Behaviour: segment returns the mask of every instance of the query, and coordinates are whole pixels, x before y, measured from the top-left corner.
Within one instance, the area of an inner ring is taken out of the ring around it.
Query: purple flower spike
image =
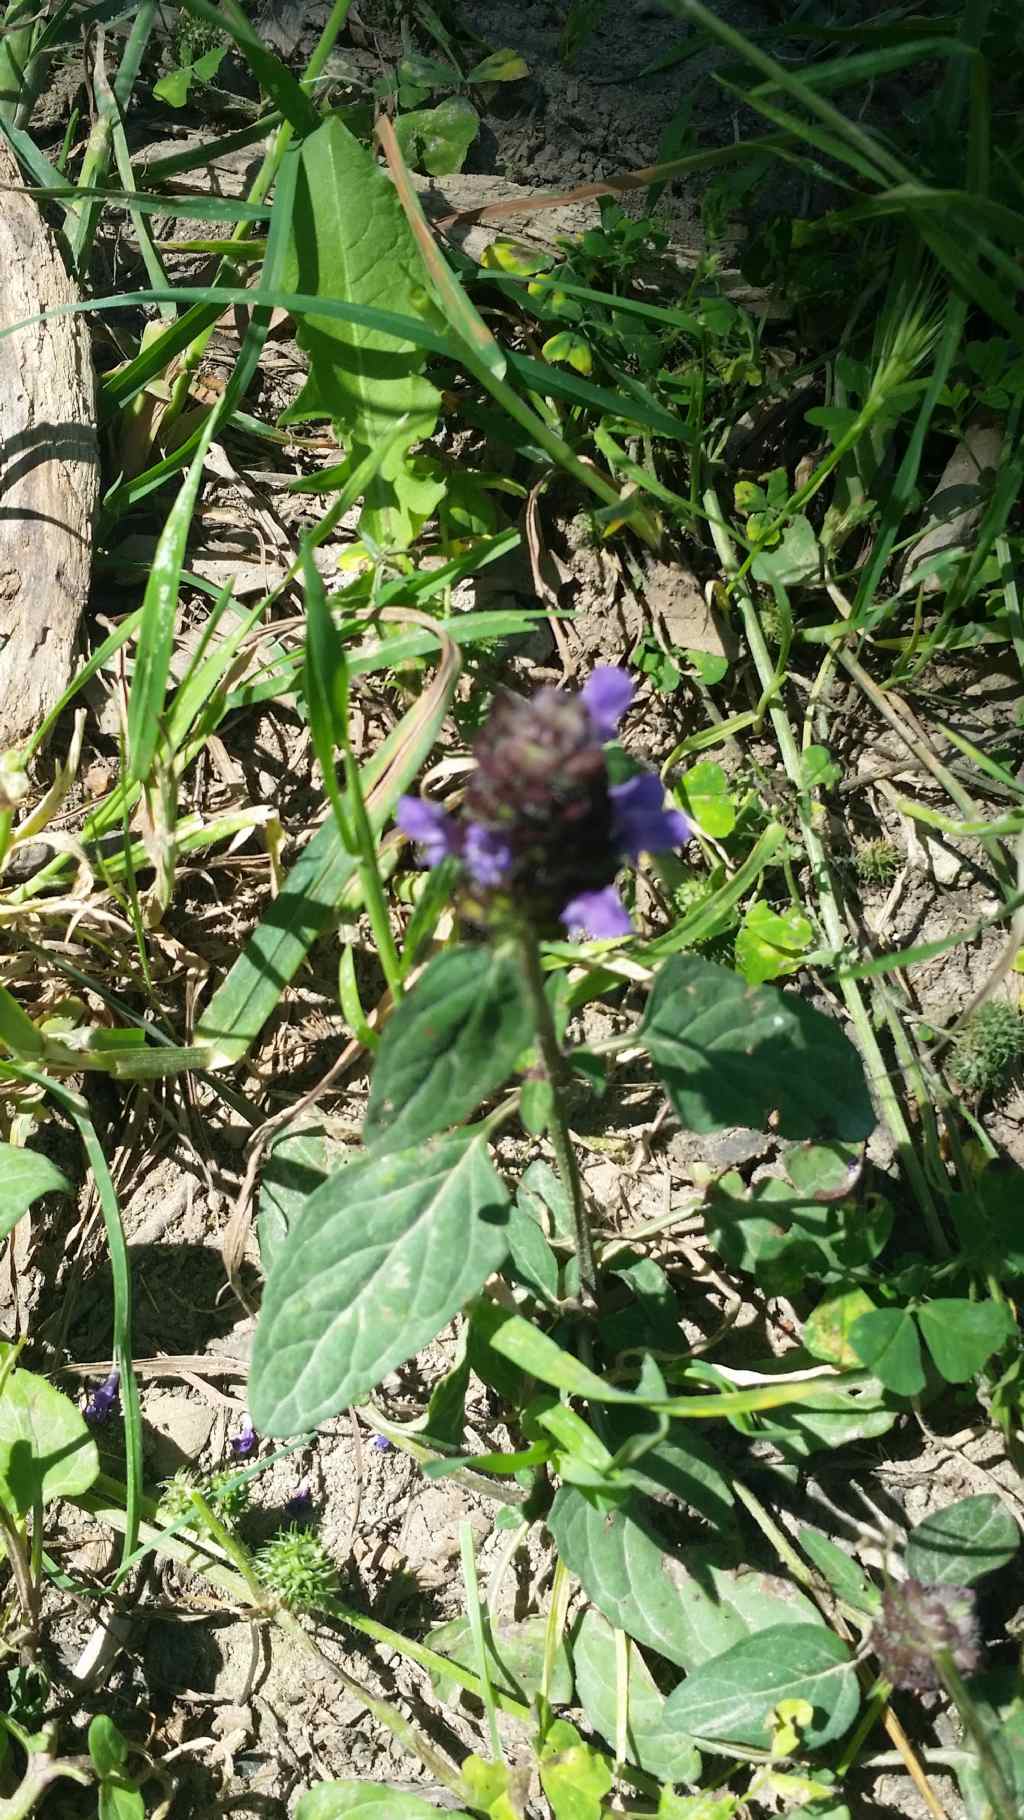
[[[630,704],[634,691],[633,682],[626,672],[615,666],[598,666],[591,674],[580,695],[587,710],[596,737],[602,744],[614,738],[620,721]]]
[[[83,1419],[92,1426],[100,1426],[108,1420],[118,1399],[120,1374],[115,1368],[106,1380],[91,1393],[83,1410]]]
[[[643,852],[656,853],[683,846],[691,837],[691,828],[682,812],[664,807],[664,789],[659,779],[652,773],[641,773],[622,784],[611,787],[609,793],[613,806],[613,833],[622,856],[635,859]]]
[[[466,865],[473,883],[479,888],[486,889],[500,885],[512,860],[511,848],[501,835],[472,822],[466,829],[463,853]]]
[[[248,1457],[256,1448],[257,1438],[249,1413],[245,1411],[243,1415],[241,1427],[239,1433],[231,1438],[230,1445],[233,1453],[240,1458]]]
[[[438,865],[448,856],[459,850],[459,832],[455,823],[444,809],[419,797],[404,795],[398,801],[395,817],[398,827],[420,846],[426,864],[431,867]]]
[[[614,885],[600,890],[584,891],[568,902],[561,911],[561,919],[571,934],[579,931],[593,939],[605,939],[629,934],[633,928],[630,919]]]

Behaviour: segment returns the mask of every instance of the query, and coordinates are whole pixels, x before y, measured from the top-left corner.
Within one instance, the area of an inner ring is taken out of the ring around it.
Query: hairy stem
[[[517,938],[523,980],[533,1015],[534,1029],[543,1067],[551,1089],[550,1134],[558,1172],[570,1201],[583,1301],[592,1308],[597,1303],[597,1272],[593,1241],[578,1168],[572,1145],[564,1106],[565,1060],[560,1047],[549,1002],[545,990],[536,937],[529,928],[524,927]]]
[[[948,1650],[942,1650],[935,1656],[935,1666],[948,1697],[957,1709],[966,1731],[976,1749],[981,1774],[995,1815],[1001,1820],[1019,1820],[1019,1808],[994,1751],[992,1738]]]

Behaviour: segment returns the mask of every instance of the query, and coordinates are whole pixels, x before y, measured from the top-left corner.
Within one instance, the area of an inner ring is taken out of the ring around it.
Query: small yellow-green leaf
[[[395,122],[395,135],[403,156],[411,167],[435,176],[450,175],[461,171],[470,146],[479,132],[479,116],[467,98],[455,96],[433,108],[418,110],[399,116]]]
[[[800,956],[812,945],[813,933],[809,920],[800,912],[793,909],[781,915],[762,902],[756,902],[747,909],[735,946],[737,968],[748,982],[755,985],[796,971],[800,963]]]
[[[582,337],[567,331],[561,331],[543,344],[541,351],[545,359],[551,362],[566,362],[582,374],[589,375],[592,370],[592,355],[589,345]]]
[[[520,54],[513,49],[507,48],[491,53],[469,71],[466,80],[473,85],[491,82],[508,82],[520,80],[529,74],[528,65]]]
[[[611,1789],[612,1773],[607,1760],[581,1741],[580,1734],[567,1721],[557,1720],[548,1728],[539,1761],[540,1779],[556,1820],[600,1820],[602,1797]]]
[[[871,1311],[874,1305],[864,1290],[856,1289],[826,1299],[815,1308],[805,1323],[802,1336],[804,1345],[814,1358],[842,1369],[856,1369],[861,1360],[850,1340],[850,1329],[860,1316]]]
[[[722,767],[713,761],[701,761],[690,768],[680,780],[679,789],[683,806],[701,832],[713,839],[725,839],[735,827],[735,810],[730,793],[728,780]]]
[[[481,266],[486,269],[508,272],[518,276],[531,276],[546,270],[552,265],[552,256],[525,243],[508,238],[499,237],[484,249],[480,261]]]

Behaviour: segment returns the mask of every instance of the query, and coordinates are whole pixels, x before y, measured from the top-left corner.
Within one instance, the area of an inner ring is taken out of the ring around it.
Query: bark
[[[36,324],[0,340],[0,750],[15,745],[32,733],[65,689],[72,675],[80,620],[89,589],[93,525],[99,482],[94,373],[85,317],[67,315]],[[79,298],[53,237],[34,201],[13,189],[0,188],[0,328]],[[0,186],[20,186],[25,181],[9,149],[0,141]]]

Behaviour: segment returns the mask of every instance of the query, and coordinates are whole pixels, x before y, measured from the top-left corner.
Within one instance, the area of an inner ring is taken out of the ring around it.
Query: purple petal
[[[642,773],[620,785],[612,786],[609,793],[613,803],[613,832],[619,852],[624,856],[635,859],[643,852],[656,853],[683,846],[691,837],[689,822],[679,811],[664,807],[664,787],[653,773]]]
[[[249,1413],[245,1412],[243,1416],[242,1423],[239,1433],[230,1440],[231,1449],[237,1457],[243,1458],[252,1453],[256,1445],[257,1438]]]
[[[374,1450],[382,1453],[389,1451],[392,1447],[392,1443],[388,1437],[379,1433],[374,1436],[372,1444]]]
[[[568,902],[560,913],[560,919],[572,934],[578,931],[591,938],[602,939],[629,934],[633,928],[630,919],[614,885],[600,890],[584,891]]]
[[[604,743],[614,738],[619,722],[629,706],[634,692],[633,682],[626,672],[615,666],[598,666],[592,673],[581,693],[581,697],[588,711],[597,739]]]
[[[398,801],[395,818],[398,827],[419,845],[427,866],[434,866],[459,849],[458,830],[456,824],[444,809],[419,797],[404,795]]]
[[[285,1502],[285,1509],[292,1522],[307,1523],[313,1521],[314,1511],[312,1492],[308,1483],[303,1480]]]
[[[82,1412],[84,1420],[92,1426],[101,1425],[107,1421],[118,1399],[120,1374],[115,1368],[104,1382],[92,1392]]]
[[[510,865],[512,856],[510,846],[500,835],[477,824],[469,824],[465,832],[464,854],[465,862],[473,883],[481,888],[495,887],[501,883]]]

